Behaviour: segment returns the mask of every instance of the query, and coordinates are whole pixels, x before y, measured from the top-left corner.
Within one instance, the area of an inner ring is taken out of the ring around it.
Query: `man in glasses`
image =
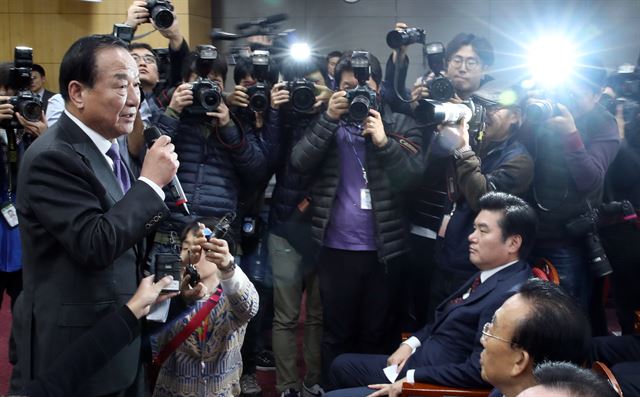
[[[471,262],[481,271],[466,282],[461,288],[442,302],[436,311],[434,323],[426,326],[406,341],[390,356],[381,355],[345,354],[338,357],[333,363],[330,374],[333,384],[350,389],[331,392],[326,397],[347,396],[398,396],[404,382],[427,382],[450,386],[465,387],[487,386],[486,381],[481,377],[480,364],[480,355],[483,348],[480,339],[485,323],[490,322],[495,312],[531,275],[531,270],[522,258],[526,258],[532,246],[536,227],[535,211],[522,200],[506,193],[490,192],[479,200],[479,212],[474,222],[474,231],[469,237],[470,246],[468,251]]]
[[[552,283],[536,279],[531,279],[522,285],[518,293],[509,298],[495,313],[491,321],[484,325],[480,341],[484,349],[480,355],[481,374],[483,379],[496,387],[491,397],[497,396],[514,397],[527,388],[538,384],[534,374],[534,368],[545,361],[563,361],[581,365],[587,359],[590,336],[588,323],[586,318],[575,301],[559,287]]]

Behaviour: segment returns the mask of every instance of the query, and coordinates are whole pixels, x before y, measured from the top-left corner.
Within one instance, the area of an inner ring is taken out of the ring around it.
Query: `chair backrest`
[[[540,258],[534,263],[533,267],[533,271],[534,276],[538,277],[535,269],[540,269],[546,276],[546,281],[552,281],[554,284],[559,285],[560,281],[558,273],[554,265],[548,259],[544,258]]]
[[[592,371],[606,379],[609,384],[612,388],[618,395],[618,396],[623,397],[623,393],[621,388],[615,377],[609,368],[602,362],[597,361],[592,364]]]

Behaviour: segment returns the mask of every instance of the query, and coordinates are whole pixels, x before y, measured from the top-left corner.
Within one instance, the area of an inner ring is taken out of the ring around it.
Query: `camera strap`
[[[7,183],[6,189],[10,196],[15,189],[17,177],[17,165],[18,159],[17,138],[15,130],[11,128],[6,129],[7,145],[3,146],[4,170]]]
[[[222,289],[218,287],[216,291],[197,312],[181,332],[176,335],[159,353],[153,360],[151,365],[151,369],[154,382],[163,364],[177,349],[204,321],[209,314],[217,305],[220,299],[222,293]]]

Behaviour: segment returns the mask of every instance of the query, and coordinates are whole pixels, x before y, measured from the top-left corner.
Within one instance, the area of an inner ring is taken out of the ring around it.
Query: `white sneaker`
[[[315,384],[310,387],[309,387],[303,383],[302,397],[320,397],[324,395],[326,393],[323,389],[319,384]]]

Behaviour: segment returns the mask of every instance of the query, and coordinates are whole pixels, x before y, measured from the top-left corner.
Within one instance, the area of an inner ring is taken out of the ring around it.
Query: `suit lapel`
[[[116,179],[114,172],[96,146],[80,127],[73,122],[70,118],[63,113],[58,122],[61,123],[61,127],[68,133],[71,139],[70,143],[73,147],[75,151],[85,158],[97,178],[103,185],[109,198],[113,201],[112,206],[123,197],[123,193],[119,183]]]
[[[479,274],[476,274],[457,291],[440,304],[437,309],[436,318],[433,329],[435,330],[446,318],[451,312],[455,310],[471,304],[481,299],[489,293],[494,290],[496,286],[500,281],[516,272],[521,270],[524,262],[517,262],[495,274],[479,285],[469,297],[461,303],[450,305],[449,302],[456,297],[460,296],[469,290],[474,278]]]

